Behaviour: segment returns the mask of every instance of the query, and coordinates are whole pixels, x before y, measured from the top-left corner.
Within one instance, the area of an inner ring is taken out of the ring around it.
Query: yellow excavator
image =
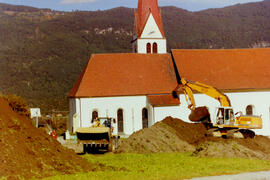
[[[198,82],[191,81],[181,77],[181,84],[178,85],[173,92],[173,95],[178,97],[179,93],[183,92],[188,103],[188,108],[192,111],[188,118],[193,122],[200,122],[205,124],[208,129],[209,134],[217,137],[221,137],[232,138],[232,137],[239,138],[252,138],[256,135],[251,129],[262,129],[262,120],[261,116],[248,115],[244,115],[240,112],[234,114],[234,112],[228,97],[217,89],[211,86]],[[209,96],[215,99],[219,102],[221,106],[217,107],[216,114],[215,118],[216,118],[214,123],[211,122],[210,114],[207,107],[205,106],[200,107],[196,107],[193,91],[197,91],[198,92]],[[235,117],[236,114],[239,117]]]

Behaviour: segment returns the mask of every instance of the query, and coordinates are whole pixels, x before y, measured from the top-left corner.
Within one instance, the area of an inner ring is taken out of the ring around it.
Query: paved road
[[[204,177],[194,178],[191,180],[270,180],[270,171],[262,171],[260,172],[255,172],[245,173],[233,175],[228,175],[214,176]]]

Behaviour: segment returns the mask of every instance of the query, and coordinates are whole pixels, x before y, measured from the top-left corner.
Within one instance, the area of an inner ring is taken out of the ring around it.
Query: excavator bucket
[[[211,123],[210,118],[210,114],[207,107],[205,106],[201,106],[203,107],[198,107],[191,111],[191,114],[189,116],[190,121],[195,122]]]

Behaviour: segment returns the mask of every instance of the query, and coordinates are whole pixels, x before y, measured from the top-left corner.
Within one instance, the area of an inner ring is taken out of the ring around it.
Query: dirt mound
[[[194,151],[196,147],[180,139],[177,135],[177,133],[173,128],[166,124],[161,122],[159,122],[155,124],[150,128],[147,128],[136,132],[134,133],[127,139],[122,142],[117,150],[118,153],[122,152],[131,153],[147,153],[168,152],[181,152]]]
[[[208,141],[204,143],[197,147],[196,151],[192,154],[201,157],[217,157],[236,158],[234,157],[241,158],[249,158],[268,159],[268,155],[260,151],[255,151],[245,146],[240,144],[233,140],[221,140],[219,141]]]
[[[190,144],[195,145],[197,145],[206,140],[206,137],[207,131],[203,124],[201,123],[189,123],[182,121],[182,120],[170,117],[168,117],[161,121],[162,123],[166,124],[175,130],[176,134],[181,140],[185,141]]]
[[[193,152],[193,155],[201,157],[203,156],[212,157],[234,157],[249,158],[270,159],[270,140],[268,137],[260,136],[255,136],[254,139],[246,138],[248,139],[227,139],[211,137],[207,136],[207,131],[203,124],[197,123],[188,123],[181,120],[170,117],[168,117],[163,120],[153,125],[152,127],[144,129],[134,133],[127,139],[122,142],[119,146],[118,153],[123,152],[145,153],[160,152]]]
[[[268,137],[262,136],[256,136],[252,139],[249,138],[245,139],[230,139],[214,138],[210,138],[205,142],[199,145],[194,153],[194,155],[200,156],[217,157],[232,157],[251,158],[266,159],[270,160],[270,140]]]
[[[54,140],[42,130],[33,127],[30,120],[23,116],[17,114],[11,109],[6,101],[0,98],[0,155],[0,176],[19,178],[24,178],[28,179],[34,177],[43,177],[53,175],[57,173],[74,173],[80,171],[88,171],[96,167],[87,161],[77,156],[74,152],[63,147],[55,140]]]
[[[188,123],[181,120],[170,117],[167,117],[162,121],[155,124],[149,128],[143,129],[134,133],[127,139],[122,142],[119,146],[117,152],[128,152],[141,153],[164,152],[191,152],[195,150],[196,146],[205,140],[205,135],[207,132],[205,128],[202,124]]]

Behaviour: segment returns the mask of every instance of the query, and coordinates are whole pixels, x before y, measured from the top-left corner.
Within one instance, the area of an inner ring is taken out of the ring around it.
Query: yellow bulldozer
[[[104,151],[112,151],[117,148],[119,138],[117,134],[113,134],[114,127],[112,125],[116,123],[115,119],[107,117],[98,117],[92,120],[93,125],[90,127],[82,127],[77,129],[76,131],[77,143],[79,144],[83,144],[83,153],[90,152],[97,152],[101,150]]]
[[[188,103],[188,108],[192,111],[188,118],[193,122],[199,122],[204,123],[209,130],[207,131],[214,136],[220,137],[224,137],[231,138],[229,137],[244,138],[252,138],[256,135],[251,129],[262,129],[262,120],[261,116],[248,115],[244,115],[240,112],[237,112],[235,115],[229,99],[225,94],[224,94],[217,89],[211,86],[198,82],[191,81],[181,77],[181,82],[172,93],[177,98],[179,93],[183,92]],[[205,106],[200,107],[196,107],[193,91],[195,91],[209,96],[215,99],[219,102],[221,106],[216,108],[215,120],[214,123],[211,120],[209,111],[207,107]],[[234,116],[238,115],[238,117]]]

